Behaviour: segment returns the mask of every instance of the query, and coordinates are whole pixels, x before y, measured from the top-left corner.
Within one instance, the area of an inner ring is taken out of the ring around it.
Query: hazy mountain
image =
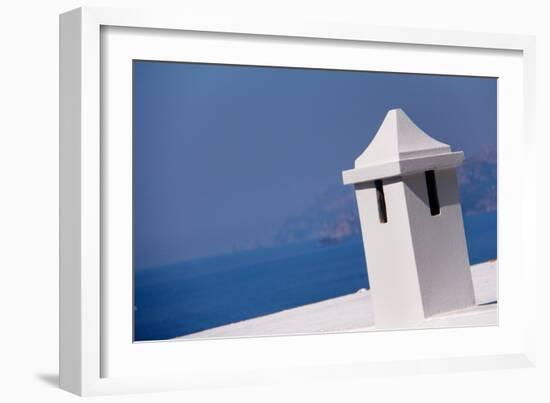
[[[458,178],[461,195],[462,208],[465,215],[471,215],[486,212],[495,211],[497,207],[497,169],[496,148],[488,148],[465,160],[463,165],[458,169]]]
[[[360,234],[360,227],[354,190],[352,186],[347,186],[343,185],[333,185],[320,194],[312,205],[297,215],[289,217],[279,230],[275,238],[275,243],[290,243],[298,241],[317,240],[323,243],[337,242],[344,238]],[[471,157],[465,159],[464,163],[458,170],[458,179],[460,188],[462,208],[464,215],[472,215],[496,210],[497,174],[496,149],[485,149]]]
[[[341,185],[341,186],[336,185],[329,188],[317,198],[311,206],[299,214],[294,216],[289,217],[278,232],[275,238],[275,243],[287,243],[314,239],[317,240],[335,238],[342,238],[353,235],[359,235],[360,233],[355,197],[353,187]]]

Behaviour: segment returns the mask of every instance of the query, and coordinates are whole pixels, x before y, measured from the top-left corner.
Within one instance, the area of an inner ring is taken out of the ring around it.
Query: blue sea
[[[171,265],[140,270],[135,273],[135,327],[134,340],[139,341],[168,339],[235,322],[252,318],[311,303],[352,293],[362,288],[370,288],[361,238],[350,238],[336,244],[323,246],[318,241],[203,258]],[[497,258],[496,212],[464,217],[470,263],[475,264]]]

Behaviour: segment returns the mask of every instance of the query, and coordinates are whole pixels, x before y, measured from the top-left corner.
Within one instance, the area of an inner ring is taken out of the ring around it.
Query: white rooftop
[[[355,168],[343,172],[343,179],[345,184],[358,183],[393,176],[397,176],[418,171],[458,166],[463,160],[463,152],[452,152],[450,146],[434,139],[419,128],[405,113],[402,109],[393,109],[388,111],[384,120],[370,144],[355,161]]]
[[[371,292],[363,289],[355,293],[251,319],[214,328],[181,337],[183,339],[238,337],[244,337],[270,335],[307,334],[323,332],[345,332],[368,331],[376,330],[374,319]],[[434,328],[480,326],[493,326],[498,324],[497,283],[497,261],[491,261],[471,267],[476,302],[475,306],[461,310],[446,313],[433,316],[411,327],[413,328]]]

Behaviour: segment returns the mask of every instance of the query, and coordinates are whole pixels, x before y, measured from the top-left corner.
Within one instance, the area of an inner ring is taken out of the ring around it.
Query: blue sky
[[[451,145],[454,150],[463,150],[467,157],[484,148],[496,147],[496,79],[404,74],[196,64],[135,61],[134,66],[134,235],[136,269],[151,267],[231,250],[233,246],[250,242],[268,242],[287,218],[308,207],[316,197],[332,185],[341,185],[341,170],[352,168],[354,160],[369,143],[389,109],[402,108],[418,126],[437,139]]]

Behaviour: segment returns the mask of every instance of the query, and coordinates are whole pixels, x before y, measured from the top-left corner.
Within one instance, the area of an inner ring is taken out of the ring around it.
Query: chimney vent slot
[[[379,217],[380,223],[387,223],[387,214],[386,205],[383,186],[382,180],[375,180],[375,184],[377,200]]]
[[[430,210],[432,216],[439,215],[440,213],[440,206],[438,197],[436,180],[434,171],[430,170],[425,172],[426,182],[427,186],[428,198]]]

